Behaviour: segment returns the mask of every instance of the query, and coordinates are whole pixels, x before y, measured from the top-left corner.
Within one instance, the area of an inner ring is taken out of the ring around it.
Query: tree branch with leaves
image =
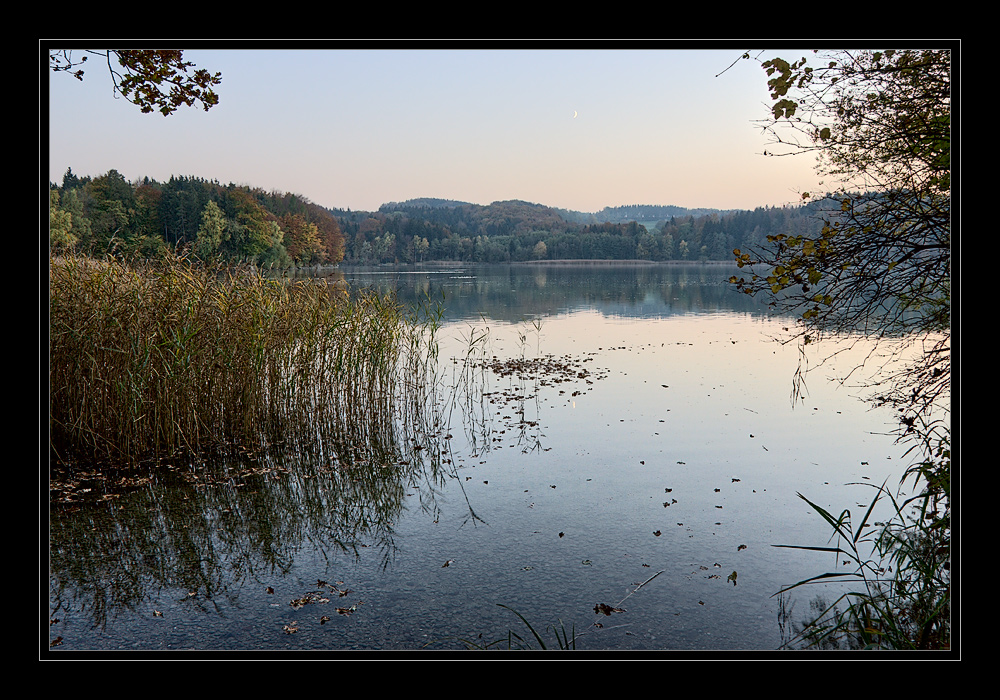
[[[768,295],[772,308],[797,316],[801,359],[805,347],[829,333],[876,340],[875,348],[891,337],[896,357],[908,355],[870,383],[874,404],[895,406],[899,417],[898,435],[924,456],[905,471],[902,483],[912,477],[921,487],[901,504],[875,540],[877,560],[889,559],[893,574],[883,580],[880,568],[870,596],[848,593],[850,615],[837,616],[832,626],[823,621],[808,624],[810,633],[854,632],[875,648],[946,648],[950,646],[951,312],[951,51],[947,49],[907,50],[819,52],[792,62],[777,57],[763,62],[773,103],[764,129],[772,138],[767,155],[816,154],[820,173],[837,181],[833,190],[820,196],[804,192],[803,199],[819,202],[824,220],[819,234],[798,236],[773,233],[759,250],[733,251],[738,266],[749,270],[749,277],[735,275],[729,280],[748,295]],[[799,395],[802,364],[793,381],[793,396]],[[866,561],[857,559],[859,575],[866,581]],[[848,511],[838,521],[829,520],[839,530]]]
[[[950,50],[822,51],[792,62],[777,57],[762,63],[773,103],[765,129],[772,136],[771,155],[814,152],[820,173],[837,179],[836,189],[822,196],[805,193],[802,198],[820,202],[823,213],[822,233],[814,236],[769,235],[760,250],[734,252],[737,264],[752,275],[730,279],[745,294],[769,294],[773,308],[796,314],[800,320],[799,338],[812,343],[826,333],[860,333],[868,337],[908,337],[926,344],[920,360],[882,388],[881,399],[897,404],[904,414],[926,411],[947,396],[950,376],[951,269],[950,127],[951,123]]]
[[[139,107],[143,113],[159,112],[165,116],[172,114],[181,106],[193,106],[197,101],[206,112],[220,101],[213,88],[221,83],[221,73],[196,68],[194,63],[183,60],[183,50],[84,50],[84,55],[75,61],[72,49],[49,49],[49,66],[53,72],[66,73],[82,81],[84,76],[83,66],[91,56],[98,56],[105,61],[113,82],[114,93]]]

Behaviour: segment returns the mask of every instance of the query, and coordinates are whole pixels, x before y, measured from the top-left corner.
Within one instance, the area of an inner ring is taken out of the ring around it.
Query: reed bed
[[[271,279],[254,267],[234,269],[205,267],[180,257],[154,262],[128,262],[70,257],[50,261],[50,443],[53,462],[93,461],[128,464],[165,454],[200,451],[222,445],[259,446],[289,439],[304,440],[332,421],[345,422],[371,434],[390,429],[402,369],[421,365],[407,354],[427,345],[413,339],[424,329],[407,316],[393,297],[371,293],[355,295],[320,281]]]

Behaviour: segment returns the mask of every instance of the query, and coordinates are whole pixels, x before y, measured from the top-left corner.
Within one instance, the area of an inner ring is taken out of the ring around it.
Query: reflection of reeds
[[[312,281],[273,280],[252,268],[235,271],[200,267],[179,258],[157,263],[129,263],[70,258],[50,262],[50,441],[56,461],[95,460],[124,464],[179,450],[195,451],[222,443],[248,446],[305,436],[287,433],[307,431],[335,419],[372,433],[384,432],[391,421],[398,371],[406,362],[414,328],[392,297],[373,294],[347,295],[346,291]]]

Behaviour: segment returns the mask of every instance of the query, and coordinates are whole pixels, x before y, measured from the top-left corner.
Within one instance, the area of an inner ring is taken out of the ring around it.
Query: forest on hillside
[[[821,230],[830,202],[817,201],[794,207],[767,207],[734,211],[685,210],[679,207],[640,205],[607,208],[591,215],[515,200],[480,205],[441,199],[424,199],[390,203],[373,212],[324,208],[299,195],[192,177],[171,177],[165,184],[148,178],[129,183],[116,169],[97,177],[77,176],[68,168],[61,183],[49,183],[49,244],[53,254],[70,250],[92,256],[112,254],[156,258],[168,250],[183,249],[204,261],[249,261],[263,266],[288,267],[344,263],[383,264],[440,261],[495,263],[569,259],[671,261],[733,261],[733,249],[750,249],[765,243],[767,235],[812,236]]]
[[[50,183],[49,241],[52,253],[71,250],[87,255],[134,255],[156,259],[169,249],[185,249],[202,260],[230,262],[247,261],[266,266],[287,267],[295,265],[336,264],[344,258],[344,239],[336,218],[327,210],[298,195],[266,191],[232,183],[226,185],[195,177],[172,177],[164,184],[148,178],[131,184],[116,169],[98,177],[76,177],[69,168],[60,185]]]
[[[442,200],[416,200],[385,205],[376,212],[333,210],[345,239],[345,261],[362,264],[439,260],[488,263],[573,259],[670,261],[732,261],[734,248],[749,249],[765,243],[767,235],[816,235],[820,230],[831,203],[816,202],[796,207],[762,207],[751,210],[678,215],[645,224],[638,221],[601,221],[611,209],[588,215],[515,200],[482,205]],[[655,207],[633,207],[633,213],[645,215]],[[661,207],[682,211],[680,207]]]

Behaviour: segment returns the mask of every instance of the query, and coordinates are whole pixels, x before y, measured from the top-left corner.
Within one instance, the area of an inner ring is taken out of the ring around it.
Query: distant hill
[[[608,207],[593,213],[566,210],[520,200],[498,201],[483,205],[438,198],[421,198],[383,204],[376,212],[330,211],[338,220],[346,241],[345,262],[364,264],[430,261],[483,262],[487,263],[552,260],[706,260],[733,261],[734,249],[762,244],[768,234],[783,233],[787,235],[815,233],[822,224],[817,217],[818,202],[806,207],[778,208],[767,207],[748,210],[692,209],[671,205],[631,205]]]
[[[726,210],[706,208],[687,208],[674,205],[625,205],[613,207],[608,206],[597,212],[591,213],[550,207],[520,200],[494,201],[489,206],[518,206],[541,209],[556,213],[568,222],[585,224],[594,223],[619,223],[631,221],[654,223],[662,222],[674,217],[680,218],[690,216],[698,217],[714,214],[724,214],[735,210]],[[437,198],[415,198],[401,202],[389,202],[380,206],[378,211],[385,213],[397,211],[412,212],[421,209],[442,209],[462,207],[483,207],[462,201]]]
[[[400,202],[391,202],[382,204],[379,208],[379,211],[386,212],[398,210],[407,210],[421,208],[450,208],[468,205],[471,203],[454,200],[435,198],[416,198]]]
[[[734,261],[734,250],[750,250],[767,242],[770,235],[819,237],[825,219],[836,219],[841,209],[839,201],[812,200],[803,206],[741,210],[690,209],[671,205],[628,205],[606,208],[594,213],[573,211],[520,200],[498,201],[485,205],[432,197],[383,204],[377,211],[327,209],[299,195],[184,176],[161,183],[147,178],[130,184],[116,169],[97,177],[80,177],[67,170],[61,186],[50,182],[50,217],[60,225],[49,244],[70,247],[89,254],[105,254],[111,247],[153,258],[171,248],[192,249],[205,260],[250,260],[265,266],[333,264],[388,264],[433,261],[500,263],[553,260]],[[128,217],[109,216],[108,212],[128,212]]]
[[[671,219],[690,216],[699,217],[714,214],[723,214],[734,210],[724,210],[704,208],[691,209],[673,205],[642,205],[637,204],[612,207],[606,207],[593,215],[598,222],[612,222],[616,223],[630,221],[657,223]]]

